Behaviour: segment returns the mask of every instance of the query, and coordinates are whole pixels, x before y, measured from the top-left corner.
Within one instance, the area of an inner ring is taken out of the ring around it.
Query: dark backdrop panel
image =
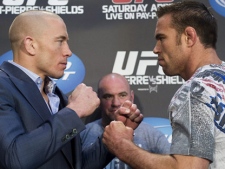
[[[48,4],[52,1],[44,1],[38,0],[34,2],[33,7],[46,7],[54,9],[63,9],[61,11],[57,10],[57,12],[64,20],[67,26],[70,39],[69,44],[72,52],[78,56],[84,63],[86,72],[83,82],[91,86],[96,90],[98,80],[102,76],[113,71],[114,66],[118,68],[124,69],[130,65],[129,73],[119,72],[126,76],[131,82],[131,87],[134,91],[135,95],[135,101],[145,116],[168,117],[167,108],[171,98],[176,90],[181,86],[182,79],[176,77],[172,78],[167,77],[161,73],[157,61],[157,57],[152,53],[155,43],[154,35],[155,25],[157,20],[155,16],[155,7],[169,3],[155,0],[105,0],[100,0],[96,1],[90,0],[73,0],[63,1],[67,4],[62,5]],[[21,5],[11,6],[12,11],[5,12],[7,6],[12,0],[7,1],[1,0],[0,3],[0,55],[10,50],[10,45],[8,39],[8,29],[12,21],[17,14],[16,9],[20,10],[23,8],[28,7],[27,3],[32,1],[27,0],[21,1]],[[217,51],[219,56],[225,61],[224,55],[225,51],[224,45],[225,43],[225,18],[212,7],[211,10],[218,21],[219,27]],[[115,62],[117,57],[122,57],[121,51],[125,53],[124,63],[123,67],[118,66],[119,62]],[[135,63],[128,65],[126,64],[129,58],[136,57]],[[210,0],[200,0],[209,7],[210,7]],[[138,74],[138,68],[144,68],[142,73]],[[130,8],[130,12],[123,7]],[[147,66],[145,69],[143,66],[146,62]],[[122,5],[119,3],[126,3]],[[131,16],[130,18],[124,17]],[[134,51],[133,55],[130,54]],[[175,0],[172,2],[178,2]]]

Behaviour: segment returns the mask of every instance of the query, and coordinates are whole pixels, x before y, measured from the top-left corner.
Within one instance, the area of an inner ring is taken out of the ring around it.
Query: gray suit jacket
[[[88,147],[82,152],[79,133],[86,128],[82,121],[73,110],[65,107],[67,104],[67,98],[57,87],[55,93],[59,96],[60,100],[59,112],[54,115],[51,114],[35,83],[22,71],[15,66],[5,61],[0,68],[0,168],[21,169],[34,169],[38,168],[43,169],[81,169],[92,169],[103,168],[113,157],[106,149],[102,143],[100,137],[93,146]]]

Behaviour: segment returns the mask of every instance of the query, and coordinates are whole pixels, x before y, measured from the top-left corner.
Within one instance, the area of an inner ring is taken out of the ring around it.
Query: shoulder
[[[1,93],[3,92],[8,93],[8,94],[12,92],[13,89],[15,89],[15,86],[20,83],[21,83],[20,79],[17,77],[20,77],[16,75],[15,76],[13,72],[15,71],[16,72],[21,71],[13,65],[7,62],[3,62],[1,66],[0,67],[0,89]],[[20,76],[22,76],[21,74]]]
[[[199,81],[208,82],[212,81],[217,82],[223,82],[224,84],[225,80],[225,66],[224,64],[218,65],[213,64],[209,65],[206,65],[198,69],[195,73],[190,80],[193,81]]]
[[[16,76],[22,73],[23,74],[25,73],[17,67],[11,63],[5,61],[5,62],[2,63],[0,67],[1,73],[2,71],[1,75],[4,71],[4,75],[5,74],[8,76],[13,76],[18,77]]]
[[[91,131],[96,131],[94,132],[100,131],[98,132],[103,132],[103,127],[101,123],[101,119],[99,119],[90,123],[86,124],[86,130],[85,128],[86,132]]]
[[[152,126],[152,125],[145,122],[141,122],[139,126],[135,129],[135,133],[140,133],[148,135],[163,135],[163,133],[157,129]]]
[[[148,123],[143,121],[143,122],[140,123],[136,130],[138,129],[139,130],[144,128],[151,129],[155,129],[152,125]]]
[[[85,130],[82,131],[80,135],[83,145],[88,145],[94,142],[94,140],[95,140],[100,136],[101,136],[104,130],[103,127],[102,128],[100,121],[101,123],[101,119],[100,119],[98,120],[97,120],[93,122],[86,124],[85,128],[86,126]]]
[[[223,87],[225,83],[225,68],[222,63],[222,65],[215,65],[211,64],[213,65],[209,65],[203,66],[204,67],[198,69],[193,77],[187,82],[192,96],[199,97],[204,95],[208,96],[215,95],[218,93],[223,93],[224,90]]]

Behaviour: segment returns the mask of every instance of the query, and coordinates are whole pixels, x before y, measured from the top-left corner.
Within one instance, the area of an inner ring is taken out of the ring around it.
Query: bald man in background
[[[81,137],[83,148],[87,147],[91,145],[99,138],[100,138],[104,131],[105,126],[109,125],[111,121],[116,120],[114,112],[116,111],[128,100],[132,102],[134,101],[134,92],[130,89],[130,85],[125,77],[119,74],[115,73],[110,73],[101,78],[98,84],[98,96],[100,100],[100,106],[99,108],[102,118],[95,121],[87,124],[85,130],[81,132]],[[142,122],[135,130],[133,140],[136,145],[147,151],[154,153],[165,154],[169,154],[170,149],[170,145],[166,138],[164,134],[159,131],[152,126],[144,122]],[[128,165],[124,163],[117,158],[115,158],[107,165],[106,169],[131,169]]]
[[[89,87],[84,84],[78,85],[68,98],[59,89],[51,78],[58,79],[63,76],[66,66],[68,57],[73,55],[68,45],[69,36],[64,21],[57,15],[50,12],[42,11],[29,11],[21,14],[16,17],[10,27],[9,32],[9,36],[13,54],[13,61],[5,61],[0,67],[0,164],[0,168],[9,169],[82,169],[99,169],[104,167],[113,157],[106,149],[102,143],[101,139],[96,140],[93,146],[89,147],[82,151],[80,140],[80,132],[85,129],[85,126],[80,118],[90,115],[99,105],[99,100],[96,93]],[[136,128],[143,118],[138,109],[130,102],[114,114],[119,118],[129,127]]]

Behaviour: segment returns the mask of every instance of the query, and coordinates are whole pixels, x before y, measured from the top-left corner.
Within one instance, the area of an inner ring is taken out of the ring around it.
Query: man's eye
[[[156,40],[161,41],[163,41],[165,38],[165,36],[159,36],[161,35],[157,36],[156,35]]]
[[[124,94],[120,95],[120,97],[126,97],[127,95],[128,94]]]
[[[158,40],[162,41],[164,38],[165,37],[159,37]]]
[[[109,99],[113,97],[109,95],[106,95],[102,98],[107,99]]]

